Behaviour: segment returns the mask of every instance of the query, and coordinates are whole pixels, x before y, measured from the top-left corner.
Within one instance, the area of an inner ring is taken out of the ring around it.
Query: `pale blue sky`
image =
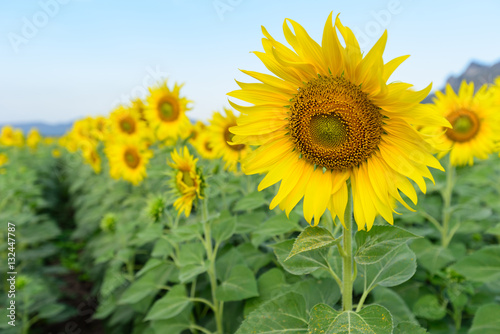
[[[144,0],[140,1],[68,0],[0,0],[0,123],[27,121],[63,122],[89,115],[107,114],[113,107],[127,96],[144,94],[145,85],[153,84],[154,78],[168,77],[170,81],[186,82],[182,93],[194,102],[190,118],[206,120],[212,112],[228,105],[226,93],[237,88],[234,80],[247,81],[246,77],[237,68],[264,71],[264,67],[250,51],[262,50],[260,25],[264,25],[275,38],[284,42],[282,27],[284,18],[291,18],[303,25],[314,39],[320,41],[324,22],[330,12],[339,13],[344,25],[351,27],[358,36],[365,51],[370,48],[384,29],[388,29],[388,43],[384,57],[386,61],[400,55],[411,54],[410,58],[399,68],[391,79],[413,83],[418,90],[433,81],[435,89],[441,88],[449,74],[459,74],[472,59],[489,65],[500,59],[498,14],[500,10],[500,1],[434,1],[400,0],[352,1],[192,0]]]

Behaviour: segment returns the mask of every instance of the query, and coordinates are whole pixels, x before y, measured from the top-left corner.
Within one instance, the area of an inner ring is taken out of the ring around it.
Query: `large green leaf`
[[[272,245],[272,246],[280,264],[282,265],[284,269],[293,274],[300,275],[311,273],[320,268],[328,268],[327,255],[328,250],[324,248],[322,249],[316,249],[311,251],[303,252],[286,261],[285,261],[293,247],[294,240],[288,240]]]
[[[500,248],[499,244],[494,246],[487,246],[462,259],[452,266],[451,268],[467,278],[468,279],[475,282],[485,282],[500,281]]]
[[[217,243],[219,243],[228,239],[234,234],[236,226],[236,217],[231,215],[228,211],[223,211],[218,218],[217,218],[210,223],[212,232],[212,236]]]
[[[289,285],[286,282],[284,273],[281,269],[277,268],[272,268],[260,276],[257,280],[257,284],[258,288],[259,296],[248,300],[245,303],[244,314],[247,315],[258,307],[265,302],[271,300],[277,296],[282,294],[289,289]]]
[[[306,306],[309,311],[314,305],[322,303],[329,305],[334,305],[339,301],[341,294],[339,286],[333,278],[323,278],[319,279],[312,278],[299,281],[291,287],[291,291],[301,294],[304,298],[306,302]]]
[[[180,248],[178,259],[178,264],[180,268],[179,274],[179,278],[181,282],[188,282],[195,277],[200,274],[204,273],[207,269],[207,264],[205,261],[205,250],[204,246],[200,243],[193,243],[182,244]]]
[[[190,320],[191,314],[190,308],[184,308],[180,313],[175,316],[165,320],[156,320],[152,321],[150,326],[153,330],[155,334],[179,334],[183,331],[190,328],[191,324]]]
[[[500,304],[488,304],[480,307],[477,311],[470,329],[469,334],[496,334],[500,333]]]
[[[306,304],[303,297],[296,293],[291,292],[263,304],[254,311],[250,313],[236,333],[237,334],[257,333],[262,334],[293,333],[308,333],[308,317],[306,309]]]
[[[149,311],[146,316],[145,320],[160,320],[169,319],[174,317],[180,314],[191,302],[187,295],[185,285],[174,285],[167,293],[167,294],[157,301],[155,303]]]
[[[395,292],[389,288],[382,287],[378,287],[372,291],[374,303],[385,307],[389,310],[393,318],[394,324],[397,324],[401,322],[411,322],[416,324],[418,323],[415,317],[403,299]]]
[[[376,286],[380,286],[389,287],[398,285],[406,281],[412,277],[416,270],[416,264],[415,255],[406,244],[402,244],[381,260],[373,264],[365,265],[358,265],[359,277],[364,280],[364,286],[368,291],[372,289]]]
[[[292,249],[290,253],[285,261],[300,253],[313,250],[319,248],[332,246],[339,242],[340,242],[340,238],[336,239],[333,236],[327,229],[320,227],[315,227],[309,226],[305,228],[295,240]]]
[[[254,246],[257,247],[265,241],[275,236],[291,232],[300,230],[298,223],[300,217],[292,212],[289,219],[285,213],[280,213],[259,224],[258,227],[252,233],[251,241]]]
[[[400,322],[394,329],[393,334],[424,334],[428,332],[423,328],[416,324],[411,322]]]
[[[439,302],[437,296],[432,294],[428,294],[419,298],[413,307],[413,311],[416,316],[427,319],[432,320],[439,320],[443,318],[446,314],[446,305]]]
[[[318,304],[311,309],[309,327],[309,334],[392,334],[393,328],[392,316],[388,310],[381,306],[377,305],[371,305],[364,308],[360,312],[347,311],[341,312],[336,310],[325,304]]]
[[[382,260],[401,245],[412,239],[421,238],[417,235],[395,226],[373,226],[370,231],[358,231],[355,236],[357,246],[357,250],[355,256],[355,261],[359,264],[372,264]]]
[[[238,265],[233,267],[228,278],[219,285],[216,290],[216,296],[218,300],[227,302],[228,301],[236,301],[258,296],[257,283],[251,269],[244,265]]]
[[[234,208],[235,211],[238,211],[253,210],[264,205],[268,204],[268,203],[265,198],[263,192],[257,192],[259,191],[248,194],[237,202]]]
[[[415,253],[417,257],[419,263],[432,274],[434,274],[455,259],[452,253],[448,248],[444,248],[433,244],[427,239],[420,239],[412,242],[410,246]]]

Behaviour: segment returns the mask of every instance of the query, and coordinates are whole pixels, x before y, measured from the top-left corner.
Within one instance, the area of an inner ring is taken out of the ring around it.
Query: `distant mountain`
[[[24,123],[10,123],[0,124],[0,128],[6,125],[11,125],[12,127],[19,128],[26,134],[30,131],[31,128],[37,128],[43,136],[61,136],[68,130],[73,126],[73,122],[62,123],[54,124],[48,124],[40,122],[26,122]]]
[[[484,83],[493,83],[496,77],[500,76],[500,62],[497,63],[490,66],[482,64],[475,62],[471,62],[470,64],[464,72],[458,76],[451,76],[447,79],[447,83],[449,83],[456,93],[459,88],[462,81],[465,80],[468,82],[474,82],[476,92]],[[432,103],[432,99],[436,94],[431,94],[422,102],[427,103]],[[444,91],[445,87],[439,90]]]

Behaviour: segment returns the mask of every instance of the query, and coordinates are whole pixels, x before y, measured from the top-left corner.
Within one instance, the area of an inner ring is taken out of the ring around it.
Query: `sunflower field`
[[[228,93],[231,108],[223,108],[207,122],[190,121],[191,100],[183,94],[183,84],[170,79],[150,87],[148,98],[133,100],[112,110],[107,116],[81,118],[63,137],[43,137],[35,128],[27,134],[7,125],[0,132],[0,162],[1,272],[6,275],[2,282],[0,333],[7,334],[89,333],[134,334],[219,334],[296,333],[321,334],[346,333],[401,334],[444,333],[500,334],[500,79],[480,87],[464,80],[457,92],[449,85],[433,98],[433,103],[422,103],[432,88],[415,91],[409,83],[390,81],[391,75],[408,56],[383,61],[386,32],[370,50],[361,50],[353,32],[331,13],[324,27],[322,41],[316,42],[299,23],[287,19],[283,27],[288,46],[276,40],[263,28],[262,51],[254,52],[270,73],[242,70],[252,83],[237,82],[240,89]]]

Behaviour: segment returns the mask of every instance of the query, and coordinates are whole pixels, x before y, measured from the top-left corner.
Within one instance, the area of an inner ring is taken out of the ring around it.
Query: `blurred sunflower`
[[[197,121],[191,128],[191,130],[189,134],[189,142],[193,144],[193,146],[197,139],[199,134],[206,130],[206,126],[203,122],[199,121]]]
[[[90,165],[96,174],[99,174],[101,171],[102,160],[97,149],[97,145],[95,144],[89,144],[82,147],[82,154],[86,163]]]
[[[139,119],[139,114],[135,112],[135,110],[123,106],[119,106],[110,114],[109,119],[110,128],[110,132],[107,137],[112,140],[123,138],[127,138],[138,141],[139,140],[146,135],[146,127],[144,123]]]
[[[13,127],[9,126],[4,126],[1,131],[0,134],[0,144],[6,146],[22,147],[24,144],[24,136],[21,130],[19,129],[14,129]]]
[[[281,181],[279,190],[269,208],[278,206],[288,214],[303,197],[303,215],[310,224],[313,218],[315,226],[327,208],[344,223],[344,214],[348,200],[348,181],[352,184],[353,210],[358,229],[371,228],[378,213],[392,225],[397,200],[411,210],[401,196],[399,190],[416,204],[418,196],[408,178],[412,179],[425,194],[426,188],[424,177],[434,180],[427,166],[443,170],[438,160],[430,154],[428,146],[414,126],[428,124],[447,127],[448,123],[444,118],[432,113],[432,109],[420,104],[430,91],[430,86],[421,91],[413,91],[410,84],[399,82],[386,84],[393,71],[409,56],[398,57],[384,64],[382,56],[387,38],[386,31],[369,52],[363,55],[352,31],[343,25],[337,16],[333,26],[331,13],[325,24],[321,46],[315,42],[298,23],[286,18],[283,27],[285,36],[293,51],[277,41],[262,27],[264,52],[254,52],[275,76],[254,72],[242,71],[262,83],[237,83],[242,88],[227,95],[254,105],[246,107],[231,103],[233,107],[241,112],[237,126],[232,128],[234,143],[261,146],[243,159],[243,169],[246,174],[267,173],[259,186],[259,191]],[[337,29],[342,36],[346,46],[342,45],[337,34]]]
[[[9,160],[7,154],[3,153],[0,153],[0,167],[8,163]]]
[[[93,119],[93,124],[91,128],[91,136],[100,141],[103,141],[105,137],[106,130],[107,120],[105,117],[101,116],[97,116],[97,117]]]
[[[422,129],[421,133],[437,135],[433,140],[435,147],[439,150],[437,158],[441,158],[450,152],[450,162],[453,166],[464,165],[473,165],[474,158],[487,159],[489,154],[495,152],[495,141],[500,140],[500,113],[494,108],[492,92],[488,91],[487,85],[483,85],[474,95],[474,83],[467,83],[463,80],[457,95],[448,83],[444,93],[438,91],[434,100],[434,105],[437,113],[447,118],[453,128],[427,126]]]
[[[134,100],[133,99],[131,109],[138,115],[140,120],[146,122],[147,125],[147,123],[145,115],[145,105],[143,101],[139,98],[138,98]]]
[[[105,151],[109,161],[111,177],[115,179],[123,179],[130,182],[135,185],[139,184],[147,175],[146,171],[146,167],[150,159],[153,155],[152,151],[145,148],[146,145],[129,140],[125,140],[121,142],[111,142],[106,146]]]
[[[172,163],[168,163],[173,169],[173,174],[171,179],[172,185],[172,189],[176,198],[174,205],[179,214],[184,213],[187,218],[190,215],[194,200],[198,199],[203,199],[204,193],[204,181],[201,171],[196,166],[198,159],[194,159],[193,155],[190,154],[188,149],[185,145],[179,153],[176,149],[171,153]]]
[[[229,131],[229,129],[237,124],[237,119],[231,110],[224,108],[226,115],[225,117],[218,112],[214,112],[213,117],[210,121],[209,132],[210,130],[210,142],[208,147],[211,147],[217,157],[222,157],[222,160],[226,163],[224,169],[235,172],[237,169],[237,163],[242,159],[246,157],[251,150],[247,144],[243,143],[238,143],[236,144],[232,143],[234,134]]]
[[[150,95],[147,100],[148,103],[144,110],[146,119],[152,129],[156,131],[157,139],[164,140],[168,138],[172,139],[176,139],[182,134],[186,134],[186,130],[192,125],[185,113],[190,109],[187,105],[191,102],[184,97],[180,97],[180,90],[183,86],[176,83],[171,91],[166,82],[156,88],[150,89]]]
[[[35,150],[40,142],[42,141],[42,137],[39,132],[36,128],[32,128],[28,134],[26,141],[26,145],[32,149],[33,150]]]
[[[211,139],[211,135],[209,131],[206,130],[201,132],[197,135],[196,139],[193,143],[193,145],[201,157],[205,159],[216,159],[217,155],[216,151],[212,148]]]

